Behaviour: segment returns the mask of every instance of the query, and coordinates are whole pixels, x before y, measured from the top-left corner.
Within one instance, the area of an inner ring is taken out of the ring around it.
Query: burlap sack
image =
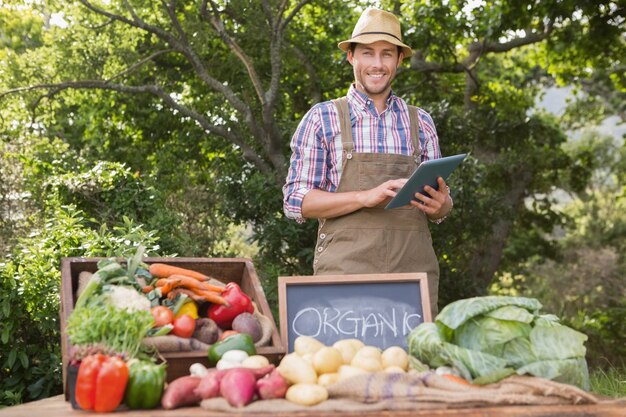
[[[76,292],[76,297],[79,297],[82,293],[89,282],[93,274],[93,273],[85,271],[83,271],[79,273],[78,282],[78,286]]]
[[[201,407],[208,410],[244,413],[293,413],[301,411],[318,412],[353,412],[395,410],[412,410],[479,407],[502,405],[547,405],[592,404],[600,402],[598,398],[576,387],[539,378],[526,376],[513,376],[494,384],[482,386],[459,384],[429,371],[424,373],[388,373],[382,372],[355,376],[333,385],[328,388],[330,399],[312,407],[299,406],[286,400],[276,400],[256,401],[243,408],[232,408],[222,397],[203,401]]]
[[[210,345],[208,345],[193,338],[183,338],[173,335],[164,335],[166,336],[147,337],[143,339],[143,344],[150,348],[156,349],[159,353],[174,352],[183,352],[196,351],[200,350],[206,352],[208,351]]]

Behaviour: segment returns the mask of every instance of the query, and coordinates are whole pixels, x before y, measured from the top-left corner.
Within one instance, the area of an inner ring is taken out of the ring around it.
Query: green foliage
[[[617,367],[609,364],[608,369],[599,368],[590,373],[590,379],[591,391],[601,395],[616,398],[621,398],[626,397],[626,371],[623,367]]]
[[[63,257],[83,256],[87,257],[120,255],[129,256],[133,254],[140,243],[148,246],[148,251],[155,255],[159,249],[155,235],[127,219],[125,223],[110,229],[103,227],[97,231],[90,227],[90,222],[81,211],[71,206],[62,206],[55,209],[41,227],[33,230],[31,235],[20,239],[9,256],[0,265],[0,292],[2,296],[0,312],[3,325],[0,337],[0,376],[0,404],[9,405],[47,397],[61,392],[61,367],[59,317],[60,262]]]

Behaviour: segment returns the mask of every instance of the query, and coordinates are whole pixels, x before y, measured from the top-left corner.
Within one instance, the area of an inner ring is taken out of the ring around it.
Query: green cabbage
[[[434,323],[422,323],[408,335],[409,354],[432,367],[453,366],[459,370],[464,378],[482,383],[495,382],[511,374],[528,374],[578,386],[584,389],[589,390],[589,379],[584,346],[587,336],[561,324],[555,315],[539,314],[542,304],[534,299],[519,297],[488,296],[460,300],[446,306],[436,318]]]

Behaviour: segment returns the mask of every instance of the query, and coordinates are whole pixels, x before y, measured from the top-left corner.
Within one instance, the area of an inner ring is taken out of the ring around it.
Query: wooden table
[[[532,406],[507,406],[476,408],[399,411],[384,411],[348,413],[348,412],[341,413],[341,417],[425,417],[429,416],[450,417],[454,416],[471,417],[547,417],[568,416],[591,417],[626,417],[626,402],[590,405]],[[199,407],[192,407],[173,410],[120,411],[115,413],[105,414],[88,413],[83,411],[72,409],[70,403],[65,401],[63,395],[45,399],[16,406],[0,409],[0,417],[56,417],[93,415],[94,416],[155,417],[193,417],[256,416],[265,417],[276,416],[276,412],[271,412],[259,414],[243,413],[238,414],[210,412]],[[289,417],[318,417],[309,412],[301,412],[299,413],[288,413]]]

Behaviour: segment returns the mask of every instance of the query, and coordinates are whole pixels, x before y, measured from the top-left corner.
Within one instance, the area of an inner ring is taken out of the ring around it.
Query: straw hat
[[[411,48],[402,42],[401,26],[397,17],[392,13],[373,8],[367,8],[360,17],[353,31],[350,39],[338,43],[338,47],[345,52],[348,51],[351,43],[370,44],[379,41],[385,41],[401,47],[405,58],[412,55]]]

